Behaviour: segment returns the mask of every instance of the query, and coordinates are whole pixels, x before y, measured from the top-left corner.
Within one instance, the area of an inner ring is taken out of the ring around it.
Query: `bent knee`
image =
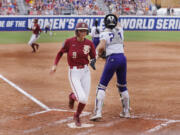
[[[28,42],[28,45],[31,46],[32,44],[32,42]]]

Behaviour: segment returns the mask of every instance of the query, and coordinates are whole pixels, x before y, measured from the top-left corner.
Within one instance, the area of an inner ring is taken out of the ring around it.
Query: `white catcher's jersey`
[[[105,29],[105,31],[100,34],[100,40],[104,40],[102,39],[106,40],[106,56],[108,56],[112,54],[123,53],[124,53],[123,40],[124,42],[124,35],[123,28],[121,27],[117,27],[111,30],[112,29]]]

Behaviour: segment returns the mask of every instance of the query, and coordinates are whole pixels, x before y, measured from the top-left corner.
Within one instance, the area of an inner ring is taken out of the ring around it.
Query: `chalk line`
[[[41,107],[46,110],[49,110],[50,108],[38,100],[28,93],[18,86],[11,81],[4,77],[5,76],[0,75],[1,80],[2,79],[17,90],[18,91],[30,99]]]
[[[29,114],[28,116],[33,116],[41,114],[52,111],[66,112],[76,112],[76,110],[71,110],[57,109],[51,109],[43,111],[42,111]],[[91,115],[90,114],[92,113],[90,112],[82,112],[81,116]]]
[[[51,111],[55,111],[72,112],[76,112],[72,110],[72,111],[60,109],[51,109],[47,106],[35,98],[31,95],[15,84],[11,81],[6,78],[0,74],[0,78],[16,89],[18,91],[30,99],[44,109],[45,109],[45,111],[37,112],[27,115],[29,116],[33,116],[44,113]],[[165,121],[159,125],[157,125],[157,126],[146,131],[146,133],[152,133],[161,129],[164,127],[168,126],[170,124],[180,122],[180,120],[174,120],[164,119],[156,118],[152,119],[154,118],[149,118],[147,117],[145,118],[141,116],[135,116],[131,118],[140,118],[148,120],[156,120]],[[50,123],[47,124],[47,126],[52,126],[58,124],[64,123],[69,121],[73,119],[73,117],[66,117],[68,118],[64,119]],[[24,133],[27,133],[39,131],[39,130],[43,128],[41,127],[39,127],[31,129],[27,130],[24,130]],[[81,115],[84,116],[91,114],[90,112],[85,112]]]
[[[29,133],[36,132],[40,130],[45,127],[51,127],[49,126],[53,127],[51,126],[56,126],[56,125],[65,123],[74,119],[73,118],[72,116],[70,117],[65,118],[67,119],[63,119],[56,121],[48,123],[43,126],[41,126],[34,128],[26,130],[24,130],[25,135],[27,133]],[[92,113],[87,112],[83,112],[85,113],[82,113],[80,117],[86,116]],[[50,111],[55,110],[53,111],[57,110],[56,111],[59,109],[50,109]]]
[[[160,124],[161,125],[157,125],[157,126],[146,131],[146,133],[152,133],[157,131],[163,128],[164,127],[168,126],[170,124],[180,122],[180,120],[169,120],[165,122]]]

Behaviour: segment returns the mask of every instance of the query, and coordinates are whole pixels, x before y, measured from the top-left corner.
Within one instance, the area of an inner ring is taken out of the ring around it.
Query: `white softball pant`
[[[32,45],[32,43],[35,43],[39,37],[40,36],[36,37],[35,33],[34,35],[33,33],[28,43],[28,45]]]
[[[85,67],[80,69],[76,68],[78,67],[69,68],[69,75],[68,73],[70,83],[71,85],[71,87],[78,101],[79,102],[85,104],[87,103],[90,91],[91,77],[89,68],[86,64]]]

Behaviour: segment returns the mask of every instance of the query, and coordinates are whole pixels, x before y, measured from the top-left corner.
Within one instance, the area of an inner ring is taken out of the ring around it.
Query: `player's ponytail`
[[[95,20],[94,24],[96,28],[96,33],[99,34],[100,34],[100,32],[98,28],[97,29],[98,25],[98,20]]]
[[[99,34],[100,34],[100,32],[98,28],[96,26],[96,33]]]

